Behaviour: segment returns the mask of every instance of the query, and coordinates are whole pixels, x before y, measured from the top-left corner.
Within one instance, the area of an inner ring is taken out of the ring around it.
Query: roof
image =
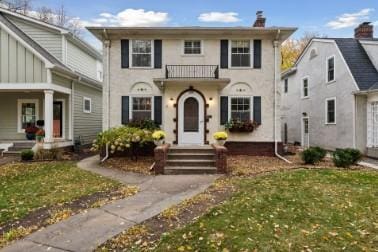
[[[303,56],[307,51],[311,43],[315,40],[323,40],[334,41],[339,49],[358,86],[361,91],[368,90],[378,89],[378,72],[365,50],[361,44],[368,41],[378,41],[378,39],[366,39],[344,38],[312,38],[307,45],[291,69],[287,70],[281,74],[281,78],[285,78],[295,73],[296,68],[299,62]]]
[[[3,13],[0,12],[0,22],[4,23],[9,29],[19,37],[26,43],[36,51],[51,64],[54,65],[54,68],[61,72],[67,73],[78,77],[96,86],[101,87],[101,83],[89,77],[75,71],[65,65],[46,50],[26,34],[14,24],[5,17]]]
[[[373,88],[378,83],[378,72],[361,44],[358,39],[350,38],[339,38],[334,40],[335,41],[341,52],[360,90],[367,90]]]
[[[108,39],[108,37],[117,37],[131,35],[153,35],[157,36],[168,35],[214,35],[218,36],[237,35],[262,35],[277,36],[278,33],[280,37],[276,39],[285,40],[298,29],[294,27],[244,27],[240,26],[234,27],[211,27],[191,26],[189,27],[87,27],[87,29],[99,39],[102,40]]]
[[[12,11],[0,6],[0,13],[4,13],[33,23],[44,27],[50,30],[58,33],[68,37],[73,43],[81,48],[89,54],[101,61],[102,59],[102,55],[99,51],[83,40],[79,38],[67,29],[66,28],[43,21],[27,15]]]

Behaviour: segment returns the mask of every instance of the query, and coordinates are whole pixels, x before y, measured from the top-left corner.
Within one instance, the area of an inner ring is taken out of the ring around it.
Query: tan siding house
[[[75,140],[80,140],[82,144],[89,144],[102,129],[102,105],[101,101],[102,93],[102,81],[100,77],[102,72],[102,55],[84,42],[76,38],[66,30],[17,13],[12,12],[6,9],[0,8],[0,149],[6,149],[10,147],[16,142],[25,141],[25,127],[36,124],[37,120],[43,120],[45,132],[44,147],[49,148],[61,147],[73,145]]]

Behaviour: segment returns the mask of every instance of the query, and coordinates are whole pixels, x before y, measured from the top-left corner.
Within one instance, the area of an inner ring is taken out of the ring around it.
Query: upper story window
[[[335,59],[333,55],[332,57],[328,58],[327,61],[327,82],[331,82],[335,80]]]
[[[152,119],[152,98],[150,97],[133,97],[132,100],[132,119],[137,121],[149,119]]]
[[[201,40],[185,40],[184,43],[184,54],[189,55],[198,55],[202,53],[201,44]]]
[[[306,79],[303,79],[302,86],[302,98],[307,98],[309,95],[309,83],[308,78],[304,78]]]
[[[327,99],[326,100],[326,124],[336,124],[336,98],[329,98]]]
[[[287,93],[288,91],[288,79],[287,77],[284,81],[284,93]]]
[[[230,100],[231,108],[231,120],[247,121],[251,120],[251,101],[250,97],[231,97],[231,102]]]
[[[152,67],[152,41],[150,40],[132,40],[132,51],[131,49],[132,57],[132,67]]]
[[[248,40],[232,40],[231,43],[231,67],[250,67],[251,65],[251,56],[250,41]]]

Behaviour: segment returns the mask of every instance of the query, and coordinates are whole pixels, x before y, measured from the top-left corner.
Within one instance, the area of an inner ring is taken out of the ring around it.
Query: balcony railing
[[[166,79],[173,78],[193,78],[214,79],[219,79],[219,66],[217,65],[166,65]]]

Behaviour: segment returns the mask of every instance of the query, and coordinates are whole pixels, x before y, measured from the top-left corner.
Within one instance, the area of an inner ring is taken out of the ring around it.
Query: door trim
[[[65,129],[65,118],[66,114],[64,113],[66,113],[65,106],[66,102],[65,104],[65,99],[54,99],[53,103],[54,102],[61,102],[62,106],[62,120],[61,124],[62,136],[60,137],[56,137],[53,139],[65,139],[66,134]]]
[[[207,133],[209,132],[207,128],[208,119],[207,112],[207,108],[210,106],[206,102],[205,96],[200,91],[195,89],[191,86],[189,88],[181,92],[177,98],[175,103],[174,106],[176,109],[176,116],[174,119],[176,126],[175,131],[174,129],[175,137],[175,142],[174,140],[173,144],[178,144],[179,126],[179,109],[180,109],[178,105],[181,97],[186,93],[189,92],[195,92],[199,94],[202,97],[203,101],[204,109],[203,107],[204,115],[204,119],[203,130],[204,138],[203,136],[204,142],[204,144],[208,146],[209,142],[207,139]]]

